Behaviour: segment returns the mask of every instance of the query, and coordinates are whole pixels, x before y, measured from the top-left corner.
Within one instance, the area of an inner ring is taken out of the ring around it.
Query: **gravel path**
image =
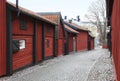
[[[105,79],[107,75],[109,76],[108,78],[112,76],[110,75],[114,75],[113,74],[112,68],[110,69],[108,68],[113,66],[112,65],[111,63],[110,65],[111,60],[108,57],[108,51],[104,49],[99,49],[95,50],[89,51],[75,53],[69,54],[71,55],[61,56],[50,60],[44,61],[44,62],[37,65],[23,70],[15,73],[12,76],[8,77],[4,77],[0,79],[0,81],[111,81],[107,79],[106,79],[107,80],[102,80],[98,78],[104,78],[105,75]],[[101,72],[106,71],[106,73],[101,73]],[[93,73],[95,72],[96,74]],[[108,71],[110,70],[110,72]],[[103,60],[104,59],[106,60]],[[108,67],[105,67],[106,66]],[[100,70],[100,73],[99,72]],[[101,74],[103,75],[100,75]]]
[[[109,53],[106,49],[105,53],[106,51],[105,55],[101,56],[95,64],[94,67],[92,67],[88,76],[87,81],[115,81],[114,71],[113,64],[111,58],[109,58]]]

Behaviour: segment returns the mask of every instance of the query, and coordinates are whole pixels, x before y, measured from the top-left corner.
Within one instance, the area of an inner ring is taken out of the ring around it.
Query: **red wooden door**
[[[53,38],[51,37],[46,37],[45,40],[45,57],[52,57],[53,55]]]
[[[63,39],[59,39],[58,42],[58,56],[64,54],[64,40]]]
[[[21,40],[25,41],[24,44],[25,46],[18,51],[19,52],[13,53],[13,70],[15,70],[30,64],[32,64],[32,60],[33,50],[32,49],[33,45],[32,36],[13,36],[13,39],[16,40]]]
[[[73,36],[69,36],[69,52],[72,52],[73,50]]]
[[[37,41],[36,39],[37,43],[36,46],[37,44],[37,58],[36,56],[37,62],[38,62],[42,60],[42,24],[39,22],[37,25]]]

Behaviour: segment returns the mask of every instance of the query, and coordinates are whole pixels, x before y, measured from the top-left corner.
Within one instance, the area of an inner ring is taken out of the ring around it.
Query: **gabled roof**
[[[65,29],[66,31],[71,33],[78,34],[79,32],[66,25],[64,24]]]
[[[42,12],[37,14],[39,14],[39,15],[49,19],[52,20],[52,21],[57,23],[56,30],[56,38],[60,37],[59,36],[60,25],[62,22],[63,28],[65,28],[64,25],[64,24],[61,13],[59,12]]]
[[[56,25],[56,23],[44,17],[39,15],[32,11],[19,6],[19,11],[24,14],[28,15],[38,20],[46,21],[46,22]],[[11,9],[17,11],[18,11],[18,8],[17,10],[16,5],[8,1],[7,2],[7,6]]]
[[[79,25],[74,23],[64,22],[65,24],[76,30],[81,30],[89,32],[90,31],[86,28],[82,27]]]
[[[55,22],[59,25],[60,25],[60,19],[62,22],[62,17],[60,12],[40,12],[42,13],[37,13],[40,15],[51,20]]]

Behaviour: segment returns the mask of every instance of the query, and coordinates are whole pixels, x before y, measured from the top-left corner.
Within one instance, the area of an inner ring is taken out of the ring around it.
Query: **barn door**
[[[76,49],[76,39],[77,38],[73,37],[73,50],[75,53]]]

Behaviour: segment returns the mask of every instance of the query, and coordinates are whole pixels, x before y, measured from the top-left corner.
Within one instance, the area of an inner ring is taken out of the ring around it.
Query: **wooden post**
[[[6,0],[0,0],[0,76],[2,76],[6,74]]]

